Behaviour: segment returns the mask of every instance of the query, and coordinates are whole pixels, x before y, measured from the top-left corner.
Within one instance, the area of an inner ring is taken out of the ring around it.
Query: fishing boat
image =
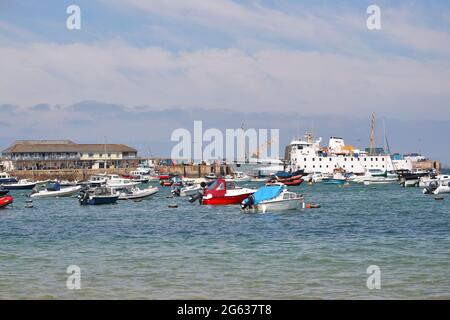
[[[36,185],[36,183],[25,179],[22,179],[15,183],[8,183],[2,184],[3,188],[7,190],[29,190],[33,189]]]
[[[29,196],[32,198],[40,198],[61,197],[65,197],[73,195],[79,192],[82,188],[82,186],[73,186],[62,188],[59,182],[50,182],[52,183],[48,183],[47,188],[44,190],[38,191],[35,189],[33,189],[33,193]]]
[[[8,173],[4,172],[0,172],[0,184],[9,183],[17,183],[18,181],[15,177],[11,177]]]
[[[245,199],[257,190],[247,188],[243,188],[238,186],[233,182],[228,182],[221,178],[217,179],[204,191],[202,199],[202,204],[209,205],[220,205],[239,204]]]
[[[5,197],[0,197],[0,209],[3,208],[4,208],[12,203],[13,203],[13,199],[12,196],[3,196]]]
[[[304,203],[304,199],[302,195],[292,192],[287,191],[287,187],[283,184],[279,183],[278,185],[265,186],[259,189],[252,195],[242,201],[241,206],[242,210],[249,212],[258,212],[265,213],[269,211],[278,211],[293,210],[302,208]]]
[[[119,192],[113,192],[111,188],[103,187],[94,188],[82,191],[78,197],[80,205],[94,205],[111,204],[116,203],[119,197]]]
[[[151,186],[145,189],[140,189],[139,187],[117,188],[113,188],[113,192],[115,191],[119,193],[118,201],[119,200],[131,200],[142,199],[153,195],[159,191],[157,187],[151,187]]]

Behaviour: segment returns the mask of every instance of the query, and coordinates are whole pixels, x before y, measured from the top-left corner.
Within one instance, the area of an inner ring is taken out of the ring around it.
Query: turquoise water
[[[34,208],[25,208],[26,193],[14,192],[15,206],[0,211],[0,298],[41,299],[304,299],[312,298],[341,299],[393,299],[418,298],[433,299],[450,298],[450,196],[439,202],[432,196],[423,195],[418,188],[402,188],[398,185],[384,186],[347,186],[305,185],[289,189],[304,193],[307,202],[321,203],[322,208],[289,212],[252,215],[242,214],[237,206],[211,207],[188,203],[185,198],[167,198],[169,190],[163,189],[152,198],[141,202],[121,202],[115,205],[80,207],[74,198],[34,200]],[[66,289],[67,269],[68,265],[78,265],[81,269],[81,290]],[[378,265],[381,270],[381,290],[369,290],[366,285],[368,265]],[[167,208],[172,203],[178,204],[178,209]]]

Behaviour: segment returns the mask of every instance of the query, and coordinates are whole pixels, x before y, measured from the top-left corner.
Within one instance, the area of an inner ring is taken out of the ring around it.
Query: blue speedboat
[[[116,203],[119,197],[119,192],[113,192],[110,188],[104,187],[99,187],[97,188],[91,189],[84,191],[80,192],[79,199],[80,205],[93,205],[112,204]]]

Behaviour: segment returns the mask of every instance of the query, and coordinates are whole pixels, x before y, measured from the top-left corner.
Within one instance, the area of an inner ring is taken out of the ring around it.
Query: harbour
[[[28,192],[15,191],[13,207],[1,211],[0,273],[2,277],[0,289],[0,298],[19,299],[206,299],[213,296],[219,299],[267,299],[302,299],[306,298],[351,299],[448,299],[450,282],[448,275],[449,247],[449,200],[439,202],[425,196],[417,188],[402,188],[398,185],[376,186],[363,186],[359,184],[343,187],[319,184],[303,185],[289,189],[321,204],[319,209],[260,214],[242,214],[237,206],[203,206],[181,197],[171,198],[170,188],[165,188],[147,200],[140,202],[119,202],[115,205],[79,207],[76,198],[43,199],[34,201],[33,209],[25,209]],[[380,266],[383,276],[381,290],[368,290],[366,286],[366,268],[374,264]],[[73,264],[81,267],[81,290],[66,290],[67,267]],[[169,204],[177,204],[178,208],[169,208]],[[253,183],[246,183],[250,187],[259,187]]]
[[[142,1],[33,1],[0,1],[0,255],[0,300],[176,300],[145,302],[145,312],[169,318],[282,318],[282,313],[304,315],[308,300],[450,300],[450,146],[447,136],[450,119],[450,2],[404,1],[369,3],[350,1],[255,1],[221,0],[197,1],[164,0]],[[337,303],[323,308],[312,302],[314,315],[326,310],[336,315]],[[350,301],[344,315],[362,315]],[[401,310],[417,314],[412,303]]]

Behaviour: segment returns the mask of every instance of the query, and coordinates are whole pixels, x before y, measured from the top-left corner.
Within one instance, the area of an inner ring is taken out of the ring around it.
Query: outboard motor
[[[439,185],[437,181],[433,181],[428,185],[430,186],[425,187],[423,191],[424,194],[431,194],[437,189]]]
[[[191,196],[188,201],[191,203],[193,203],[198,200],[201,205],[202,203],[203,194],[202,193],[198,191],[195,195]]]
[[[176,196],[180,196],[181,191],[181,187],[179,186],[172,186],[171,191],[172,195]]]
[[[242,210],[246,210],[248,207],[248,209],[252,209],[254,204],[254,198],[252,194],[251,196],[250,196],[246,199],[247,201],[244,200],[242,204],[241,203],[241,208]]]

